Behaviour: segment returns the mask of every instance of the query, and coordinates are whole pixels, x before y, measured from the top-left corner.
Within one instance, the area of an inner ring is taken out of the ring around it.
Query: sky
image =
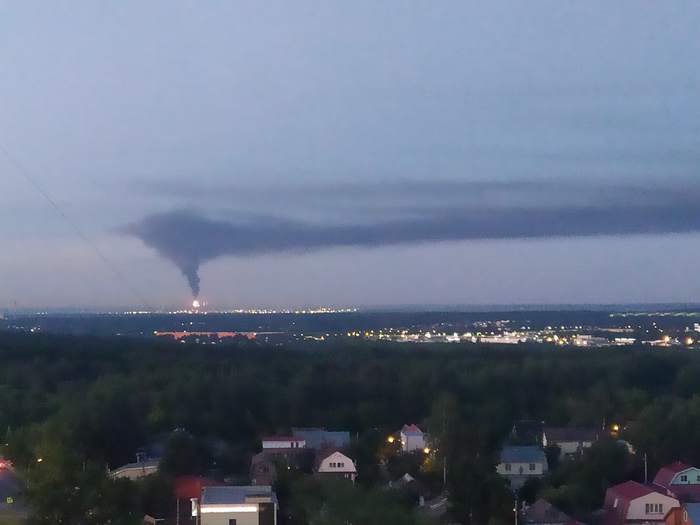
[[[454,1],[356,0],[352,2],[305,1],[17,1],[0,0],[0,308],[46,308],[173,307],[189,305],[195,292],[213,308],[316,305],[359,306],[479,304],[694,302],[700,298],[700,37],[700,4],[696,1],[608,0]]]

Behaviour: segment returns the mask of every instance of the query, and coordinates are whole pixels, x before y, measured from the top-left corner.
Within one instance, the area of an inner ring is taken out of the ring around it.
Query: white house
[[[675,497],[680,498],[686,501],[696,501],[700,500],[700,469],[681,462],[676,462],[660,468],[654,479],[653,484],[669,495]]]
[[[285,449],[306,448],[306,443],[305,439],[289,436],[271,436],[262,438],[262,446],[263,450],[274,449]]]
[[[351,480],[354,482],[357,476],[357,471],[353,460],[339,451],[328,451],[319,453],[317,457],[316,466],[315,470],[318,475],[324,477],[333,477]]]
[[[126,464],[110,471],[109,474],[112,478],[124,478],[134,480],[153,474],[157,473],[159,468],[159,461],[142,461],[140,462]]]
[[[546,457],[544,453],[539,447],[533,446],[507,446],[502,449],[499,463],[496,468],[497,473],[509,479],[511,486],[516,489],[521,487],[527,479],[541,477],[547,472],[548,468]]]
[[[423,450],[426,446],[425,435],[418,426],[414,424],[404,425],[401,430],[400,433],[401,448],[403,452],[411,452],[419,450]]]
[[[270,486],[210,486],[202,489],[201,497],[192,499],[192,517],[199,517],[198,523],[202,525],[276,525],[278,505],[277,498]]]

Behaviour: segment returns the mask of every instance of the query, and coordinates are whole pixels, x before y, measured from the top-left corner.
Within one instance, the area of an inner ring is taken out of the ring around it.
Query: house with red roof
[[[604,504],[605,517],[604,524],[609,525],[625,525],[629,524],[642,525],[664,525],[666,517],[673,509],[680,507],[679,500],[661,492],[653,487],[633,481],[628,481],[609,488],[606,492]]]
[[[421,451],[426,448],[425,434],[417,425],[412,424],[402,426],[400,433],[401,448],[403,452],[408,452]]]
[[[700,469],[686,464],[682,462],[675,462],[661,468],[654,479],[653,484],[664,492],[683,501],[692,502],[700,502]]]

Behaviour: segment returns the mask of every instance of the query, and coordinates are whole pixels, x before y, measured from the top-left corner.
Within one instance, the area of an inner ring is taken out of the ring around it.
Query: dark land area
[[[579,519],[591,521],[608,486],[629,479],[644,480],[643,455],[647,457],[649,470],[677,459],[700,465],[700,356],[689,350],[571,349],[564,351],[522,347],[505,349],[478,345],[470,347],[360,342],[350,346],[310,346],[307,352],[289,352],[260,344],[208,346],[126,337],[65,335],[0,331],[0,423],[5,451],[24,487],[20,498],[28,507],[30,524],[137,523],[145,513],[166,517],[173,514],[172,482],[179,475],[201,475],[221,480],[247,482],[250,457],[260,450],[260,436],[287,432],[291,427],[316,426],[350,431],[352,438],[351,452],[358,466],[357,485],[332,491],[295,471],[279,478],[276,487],[281,503],[280,523],[324,523],[320,509],[331,507],[336,518],[367,510],[363,523],[417,523],[425,518],[414,512],[410,498],[385,488],[388,480],[410,473],[436,494],[446,495],[452,522],[475,524],[512,522],[513,493],[507,482],[494,471],[502,444],[513,440],[512,428],[519,421],[539,421],[558,426],[585,426],[607,430],[617,424],[619,433],[599,441],[581,457],[554,464],[546,478],[523,486],[518,497],[529,502],[542,495]],[[429,457],[394,457],[386,449],[386,436],[410,421],[423,425],[437,445]],[[159,474],[136,481],[109,478],[107,470],[132,461],[143,446],[156,441],[164,445]],[[618,445],[622,438],[634,448]]]

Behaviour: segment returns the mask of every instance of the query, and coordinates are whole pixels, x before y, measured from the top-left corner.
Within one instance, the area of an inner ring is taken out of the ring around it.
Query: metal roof
[[[322,428],[293,428],[292,433],[296,438],[305,440],[307,447],[316,449],[329,446],[339,448],[343,448],[348,446],[350,442],[350,433],[346,431],[328,431]]]
[[[500,461],[503,463],[546,463],[546,457],[543,451],[539,447],[531,446],[507,446],[503,448],[500,457]]]
[[[271,498],[272,502],[276,502],[276,496],[271,486],[263,485],[259,486],[214,486],[204,487],[202,491],[201,502],[202,505],[229,505],[246,503],[246,498],[253,497],[262,497]]]

